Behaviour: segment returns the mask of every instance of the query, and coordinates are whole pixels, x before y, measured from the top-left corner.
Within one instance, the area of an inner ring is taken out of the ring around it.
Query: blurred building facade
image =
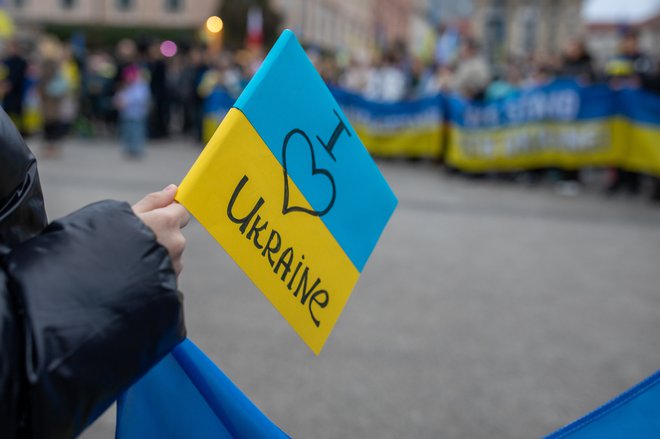
[[[4,5],[7,11],[19,25],[97,25],[119,27],[127,26],[165,28],[192,28],[202,25],[209,15],[214,15],[217,11],[219,4],[219,0],[63,0],[5,0]]]
[[[282,27],[293,29],[301,40],[306,43],[329,49],[370,50],[374,43],[374,35],[372,31],[372,0],[273,0],[272,5],[283,17]]]
[[[584,31],[582,12],[583,0],[473,0],[473,28],[475,36],[483,43],[484,50],[491,60],[501,60],[508,55],[523,56],[528,55],[556,53],[571,38],[581,36]]]
[[[472,12],[473,4],[474,0],[462,0],[458,1],[454,0],[428,0],[428,8],[427,13],[430,20],[435,27],[441,23],[448,24],[467,18]]]
[[[435,0],[269,0],[270,5],[282,16],[282,28],[292,28],[305,43],[332,50],[343,49],[366,54],[392,47],[396,43],[404,46],[414,44],[418,49],[435,29],[430,14]],[[188,29],[201,26],[209,16],[218,13],[223,0],[4,0],[4,8],[19,26],[35,27],[48,26],[90,26],[147,28]]]
[[[637,24],[640,37],[640,44],[641,48],[654,58],[660,58],[660,12]]]
[[[633,30],[637,32],[639,36],[640,49],[646,54],[655,58],[660,58],[660,12],[646,19],[632,23],[606,22],[593,22],[587,24],[587,43],[589,48],[599,64],[602,66],[606,60],[617,54],[620,49],[621,36],[625,30]]]
[[[414,17],[415,5],[415,0],[373,0],[372,9],[373,25],[378,45],[385,46],[393,44],[397,42],[407,42],[409,36],[411,21]]]
[[[284,17],[283,26],[293,29],[304,42],[329,49],[339,49],[343,48],[367,53],[389,47],[398,43],[405,45],[409,44],[414,35],[424,34],[431,26],[428,14],[431,0],[272,0],[273,5]]]

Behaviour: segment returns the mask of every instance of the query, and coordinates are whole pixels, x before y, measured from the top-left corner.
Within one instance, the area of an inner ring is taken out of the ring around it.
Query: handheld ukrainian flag
[[[639,439],[656,438],[660,437],[660,370],[655,374],[601,407],[582,418],[550,435],[545,439],[616,439],[620,438]]]
[[[380,235],[397,204],[396,198],[292,33],[286,30],[271,51],[258,72],[222,122],[179,188],[177,200],[188,209],[237,262],[316,354],[320,352]],[[146,438],[223,438],[250,439],[287,437],[284,433],[267,419],[202,352],[187,339],[129,390],[119,401],[116,438],[121,439]]]
[[[177,198],[225,249],[292,326],[315,354],[320,353],[379,237],[397,204],[396,198],[328,89],[291,31],[286,30],[280,37],[247,87],[224,119],[180,186]]]

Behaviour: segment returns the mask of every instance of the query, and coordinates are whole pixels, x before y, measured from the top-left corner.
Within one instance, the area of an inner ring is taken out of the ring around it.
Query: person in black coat
[[[557,72],[557,76],[573,79],[583,85],[587,85],[595,82],[596,77],[592,57],[589,52],[584,41],[577,39],[570,39],[567,43],[562,55],[561,64]]]
[[[47,225],[36,161],[4,111],[0,110],[0,435],[4,439],[25,438],[71,438],[76,436],[111,405],[122,392],[145,373],[185,337],[181,294],[176,288],[185,241],[180,231],[189,218],[184,208],[173,201],[176,185],[149,195],[132,207],[122,201],[100,201]]]
[[[2,101],[2,108],[10,115],[14,122],[21,129],[23,129],[24,101],[28,67],[28,63],[22,54],[19,46],[16,41],[10,41],[7,45],[8,56],[3,61],[5,73],[5,77],[1,84],[4,94]]]

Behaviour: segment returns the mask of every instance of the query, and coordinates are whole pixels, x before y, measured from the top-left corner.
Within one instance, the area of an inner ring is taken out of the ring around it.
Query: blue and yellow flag
[[[180,186],[176,199],[188,209],[241,267],[316,354],[320,352],[397,203],[396,198],[292,32],[287,30],[281,35],[255,76],[230,110]]]

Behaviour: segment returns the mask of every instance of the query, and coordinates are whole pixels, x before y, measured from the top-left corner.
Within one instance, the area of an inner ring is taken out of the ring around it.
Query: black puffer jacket
[[[4,439],[23,438],[70,438],[76,436],[111,404],[119,394],[185,337],[181,297],[167,250],[157,243],[152,231],[135,216],[129,204],[112,201],[99,202],[47,225],[35,159],[4,112],[0,109],[0,437]]]

